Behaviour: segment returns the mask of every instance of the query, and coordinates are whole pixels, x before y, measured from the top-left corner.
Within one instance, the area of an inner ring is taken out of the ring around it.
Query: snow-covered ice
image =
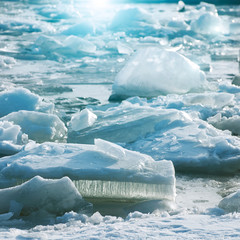
[[[95,145],[63,144],[49,143],[37,144],[31,143],[27,145],[23,151],[11,157],[6,157],[1,160],[1,174],[7,178],[16,179],[29,179],[37,175],[47,178],[59,178],[67,176],[75,180],[88,180],[89,182],[80,181],[79,186],[82,190],[85,196],[92,197],[112,198],[153,199],[166,199],[172,201],[175,199],[175,181],[174,168],[171,161],[166,161],[156,162],[149,156],[127,150],[119,146],[109,142],[97,139]],[[113,182],[116,186],[107,188],[101,187],[100,181],[107,186]],[[149,184],[141,188],[141,184]],[[144,187],[149,189],[145,193]],[[94,183],[97,187],[93,188]]]
[[[207,3],[189,4],[190,0],[168,3],[119,3],[115,1],[39,0],[19,1],[0,1],[0,170],[0,239],[25,239],[239,239],[239,158],[240,154],[239,129],[240,103],[239,70],[239,22],[239,0],[215,1],[223,5]]]

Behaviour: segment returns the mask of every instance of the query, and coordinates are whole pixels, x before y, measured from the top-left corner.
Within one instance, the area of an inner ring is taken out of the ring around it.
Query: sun
[[[92,0],[88,1],[93,5],[94,8],[104,8],[109,4],[110,0]]]

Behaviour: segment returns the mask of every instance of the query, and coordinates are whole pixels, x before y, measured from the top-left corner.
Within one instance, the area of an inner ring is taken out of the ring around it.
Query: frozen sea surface
[[[205,3],[190,5],[182,3],[167,4],[113,3],[109,1],[43,0],[22,0],[16,1],[0,1],[0,202],[0,239],[203,239],[239,239],[240,201],[239,189],[240,151],[240,102],[240,66],[239,61],[240,31],[240,5],[217,5]],[[140,179],[145,184],[166,181],[171,191],[171,199],[176,199],[174,205],[159,199],[128,206],[122,203],[86,201],[71,180],[82,172],[93,180],[113,180],[135,182]],[[17,180],[30,180],[16,187]],[[98,139],[99,146],[93,145],[94,139]]]

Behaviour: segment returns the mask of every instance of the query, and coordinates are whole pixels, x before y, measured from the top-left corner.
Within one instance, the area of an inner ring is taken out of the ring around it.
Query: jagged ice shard
[[[73,180],[77,188],[83,197],[88,198],[94,198],[118,201],[127,201],[164,200],[175,201],[175,175],[173,165],[171,161],[164,161],[156,162],[150,156],[127,150],[115,144],[97,138],[94,145],[72,144],[63,144],[49,143],[37,144],[31,143],[26,146],[25,150],[13,156],[2,158],[0,167],[2,175],[8,179],[16,179],[16,181],[25,181],[37,175],[45,178],[58,179],[67,176]]]

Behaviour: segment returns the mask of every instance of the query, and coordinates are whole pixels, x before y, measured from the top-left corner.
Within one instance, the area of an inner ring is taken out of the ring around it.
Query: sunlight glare
[[[90,2],[93,8],[106,8],[110,1],[111,0],[91,0]]]

